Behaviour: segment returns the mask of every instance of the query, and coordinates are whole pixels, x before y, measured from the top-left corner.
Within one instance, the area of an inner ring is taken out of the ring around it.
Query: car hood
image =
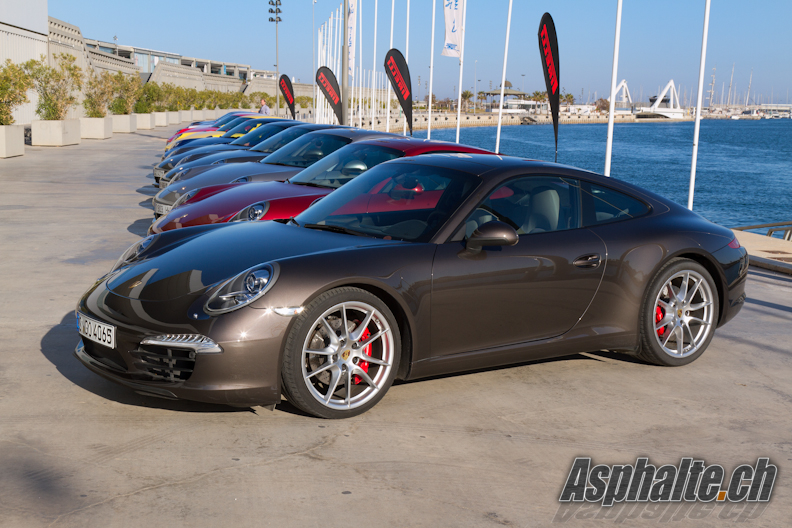
[[[174,168],[179,171],[191,168],[211,165],[215,162],[222,160],[231,160],[239,158],[263,158],[265,154],[257,152],[252,152],[246,148],[242,147],[233,146],[233,149],[216,151],[197,159],[177,164]],[[207,152],[202,148],[187,154],[188,155],[201,151],[202,153],[207,154]],[[252,159],[248,161],[254,161]]]
[[[144,301],[166,301],[189,295],[200,295],[211,287],[249,268],[262,263],[273,262],[301,255],[371,246],[400,244],[404,242],[361,237],[309,229],[273,222],[246,222],[180,230],[162,234],[151,247],[151,256],[129,266],[107,281],[106,287],[117,296]]]
[[[245,162],[243,163],[223,164],[183,181],[177,181],[168,186],[165,191],[157,196],[158,200],[168,203],[174,203],[179,196],[191,190],[213,185],[229,183],[243,176],[254,177],[258,180],[266,177],[268,181],[283,181],[303,170],[303,168],[299,168],[265,164],[256,162]]]

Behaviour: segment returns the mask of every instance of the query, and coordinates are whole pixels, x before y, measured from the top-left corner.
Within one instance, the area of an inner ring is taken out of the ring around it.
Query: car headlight
[[[251,205],[241,210],[229,220],[230,222],[247,221],[258,221],[265,215],[269,208],[269,202],[260,202]]]
[[[277,277],[276,268],[273,264],[261,264],[246,270],[223,283],[205,304],[205,312],[212,315],[230,312],[249,304],[264,295],[274,283]]]
[[[111,270],[111,273],[116,270],[140,259],[141,257],[152,244],[159,235],[151,235],[137,242],[128,248],[121,256]]]
[[[251,181],[249,180],[251,179],[247,176],[243,176],[232,181],[231,183],[243,183]]]
[[[187,192],[175,201],[172,207],[175,208],[183,204],[193,197],[197,193],[199,189],[194,189]]]

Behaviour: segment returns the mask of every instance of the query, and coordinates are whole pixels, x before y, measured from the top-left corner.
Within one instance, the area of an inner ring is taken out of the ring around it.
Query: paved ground
[[[750,274],[748,305],[734,322],[719,330],[708,352],[691,366],[675,369],[653,367],[613,354],[593,354],[394,386],[377,408],[355,419],[331,422],[305,417],[286,404],[275,411],[245,410],[146,398],[91,374],[71,356],[77,339],[73,309],[78,298],[146,228],[152,216],[146,202],[153,192],[149,173],[172,127],[64,148],[27,148],[26,156],[0,161],[0,504],[0,526],[240,526],[548,526],[555,520],[570,526],[649,526],[672,523],[677,526],[718,526],[746,519],[746,526],[788,526],[792,510],[792,491],[788,469],[792,467],[792,278],[753,268]],[[558,496],[575,456],[592,456],[597,463],[628,464],[643,454],[660,466],[690,455],[727,468],[768,455],[781,469],[772,501],[765,509],[725,510],[723,504],[590,509],[574,507],[559,509]]]

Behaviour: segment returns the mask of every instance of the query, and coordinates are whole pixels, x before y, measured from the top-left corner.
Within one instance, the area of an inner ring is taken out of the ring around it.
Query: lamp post
[[[473,95],[474,101],[474,116],[476,112],[477,85],[477,60],[474,60],[474,91]]]
[[[268,5],[274,6],[269,9],[269,12],[275,16],[269,18],[269,22],[274,22],[276,27],[276,77],[275,81],[276,103],[276,115],[279,115],[279,91],[278,84],[280,75],[279,74],[278,44],[278,23],[283,20],[278,15],[282,12],[280,8],[281,4],[281,0],[270,0]]]

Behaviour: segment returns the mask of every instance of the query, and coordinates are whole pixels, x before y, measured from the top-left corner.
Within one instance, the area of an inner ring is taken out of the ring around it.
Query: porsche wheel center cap
[[[680,310],[677,310],[677,313],[678,317],[682,317],[683,312],[682,312],[681,308]]]
[[[344,361],[348,360],[350,355],[350,350],[345,350],[342,354],[341,356]]]

